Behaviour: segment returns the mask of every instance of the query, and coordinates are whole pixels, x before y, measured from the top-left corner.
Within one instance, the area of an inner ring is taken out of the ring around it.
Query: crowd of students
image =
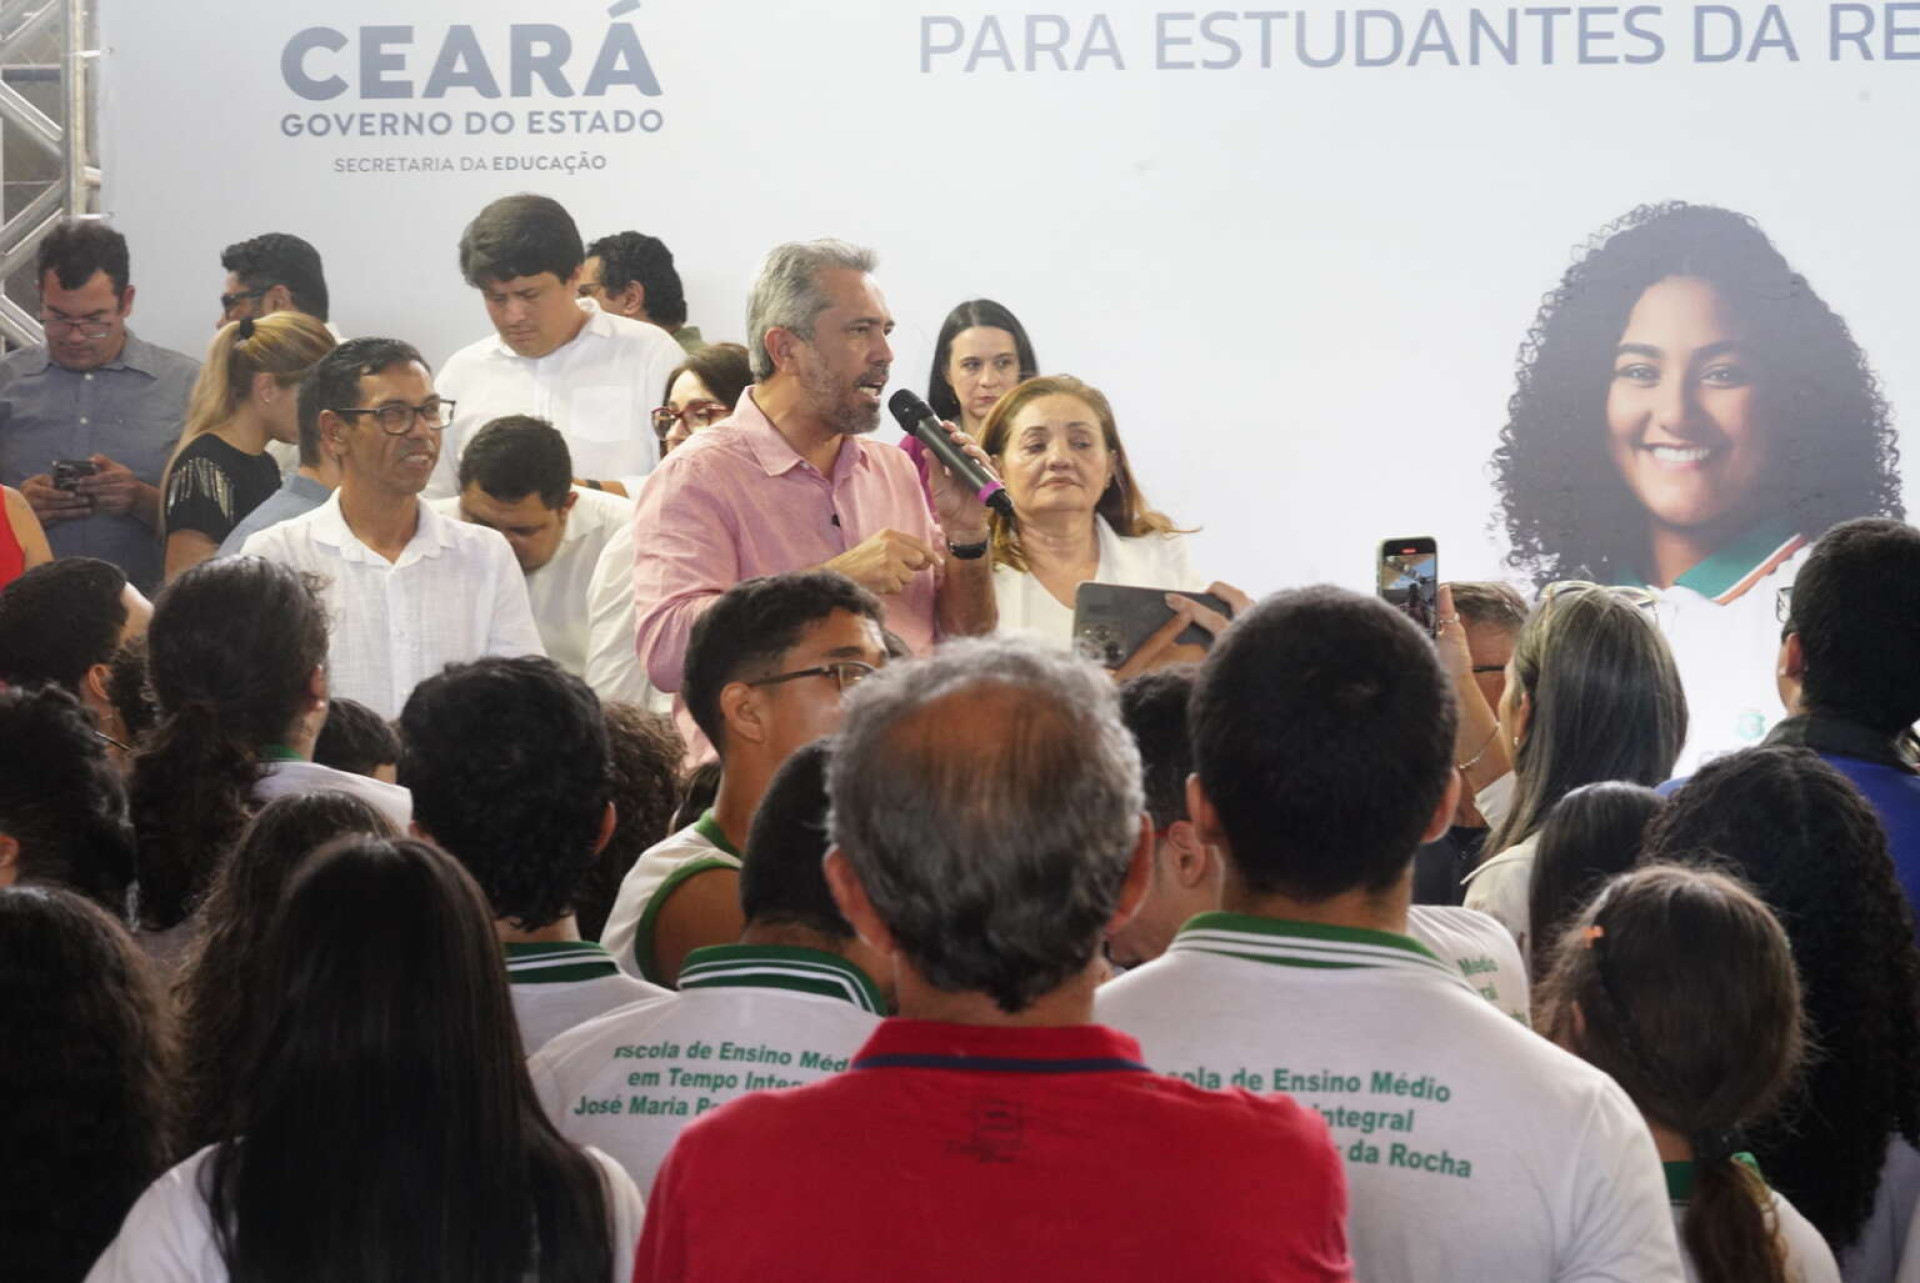
[[[1677,779],[1688,701],[1647,593],[1586,583],[1445,586],[1432,636],[1380,600],[1313,586],[1254,600],[1214,584],[1232,619],[1174,591],[1161,632],[1111,671],[1072,653],[1061,620],[1087,578],[1193,589],[1178,526],[1147,504],[1098,389],[1036,371],[1032,343],[1004,307],[967,303],[942,328],[930,400],[1006,476],[1018,519],[992,515],[931,457],[872,443],[892,324],[865,252],[833,241],[776,248],[749,300],[749,348],[705,347],[645,239],[584,245],[553,201],[515,196],[474,220],[460,258],[498,327],[436,375],[399,339],[332,340],[312,274],[234,257],[213,357],[157,493],[64,490],[53,529],[178,512],[162,556],[116,524],[0,588],[0,1272],[31,1280],[601,1280],[1129,1278],[1920,1283],[1920,752],[1920,531],[1886,518],[1841,523],[1810,546],[1781,605],[1775,677],[1785,718],[1765,740]],[[98,228],[71,230],[42,271],[53,319],[44,375],[103,326],[69,296],[125,280]],[[239,473],[268,505],[267,439],[293,436],[320,500],[242,536]],[[638,451],[603,425],[665,396]]]

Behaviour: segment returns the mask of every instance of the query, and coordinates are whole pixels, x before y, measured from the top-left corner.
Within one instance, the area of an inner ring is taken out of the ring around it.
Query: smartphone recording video
[[[1431,637],[1438,632],[1437,592],[1439,585],[1436,541],[1430,537],[1407,537],[1384,540],[1380,544],[1377,571],[1378,592],[1383,599],[1405,613]]]

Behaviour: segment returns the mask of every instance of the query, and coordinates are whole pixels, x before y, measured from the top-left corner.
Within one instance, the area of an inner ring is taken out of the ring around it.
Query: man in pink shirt
[[[729,419],[699,433],[667,457],[639,494],[635,515],[637,655],[653,683],[663,691],[679,691],[691,625],[719,594],[746,578],[816,568],[835,570],[881,597],[889,626],[915,653],[925,653],[939,637],[985,634],[998,622],[987,558],[988,510],[937,463],[930,464],[931,512],[916,467],[904,452],[872,440],[892,359],[890,312],[871,278],[874,254],[836,240],[776,246],[764,263],[748,303],[749,346],[755,379]],[[682,714],[683,730],[698,734]]]

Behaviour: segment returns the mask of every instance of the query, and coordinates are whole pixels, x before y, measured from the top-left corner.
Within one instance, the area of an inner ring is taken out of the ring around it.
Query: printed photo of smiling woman
[[[1685,681],[1695,726],[1681,769],[1706,752],[1754,743],[1780,715],[1771,672],[1780,628],[1775,605],[1810,541],[1839,521],[1861,516],[1902,517],[1895,434],[1874,373],[1845,323],[1790,265],[1751,218],[1726,209],[1673,202],[1640,207],[1601,231],[1545,300],[1520,350],[1517,385],[1493,460],[1512,566],[1540,587],[1569,578],[1650,588]]]

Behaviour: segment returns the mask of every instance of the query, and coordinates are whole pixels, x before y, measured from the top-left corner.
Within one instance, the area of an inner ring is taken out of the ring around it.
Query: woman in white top
[[[1766,905],[1740,882],[1717,872],[1676,865],[1653,865],[1608,882],[1557,942],[1552,969],[1538,992],[1537,1025],[1558,1043],[1611,1075],[1641,1109],[1663,1160],[1690,1283],[1840,1283],[1837,1261],[1821,1235],[1784,1197],[1769,1189],[1743,1144],[1741,1129],[1767,1120],[1787,1095],[1804,1054],[1800,987],[1787,935]]]
[[[1029,378],[999,400],[986,419],[980,442],[993,458],[1015,507],[1017,523],[993,516],[991,551],[1000,630],[1036,634],[1065,648],[1071,647],[1074,599],[1077,586],[1085,581],[1190,591],[1199,586],[1189,570],[1184,535],[1167,516],[1151,509],[1132,474],[1109,401],[1100,391],[1071,376]]]
[[[1529,900],[1535,843],[1552,806],[1574,788],[1599,781],[1620,780],[1651,786],[1667,780],[1686,737],[1686,701],[1671,654],[1639,591],[1573,583],[1549,586],[1516,643],[1494,729],[1483,743],[1468,749],[1462,768],[1483,764],[1496,740],[1511,751],[1512,774],[1479,789],[1475,802],[1492,827],[1484,848],[1489,855],[1467,878],[1466,906],[1490,913],[1509,927],[1525,956],[1530,951]],[[1463,708],[1462,722],[1484,725],[1492,720],[1479,687],[1457,659],[1448,661]],[[1465,649],[1464,637],[1443,588],[1441,644]]]
[[[164,1283],[338,1279],[374,1283],[445,1279],[474,1283],[615,1283],[630,1277],[640,1215],[640,1195],[617,1163],[564,1142],[547,1120],[532,1090],[487,902],[455,859],[424,843],[357,836],[323,847],[296,873],[274,917],[254,983],[264,999],[230,1111],[233,1133],[165,1174],[143,1194],[88,1278],[90,1283]]]

